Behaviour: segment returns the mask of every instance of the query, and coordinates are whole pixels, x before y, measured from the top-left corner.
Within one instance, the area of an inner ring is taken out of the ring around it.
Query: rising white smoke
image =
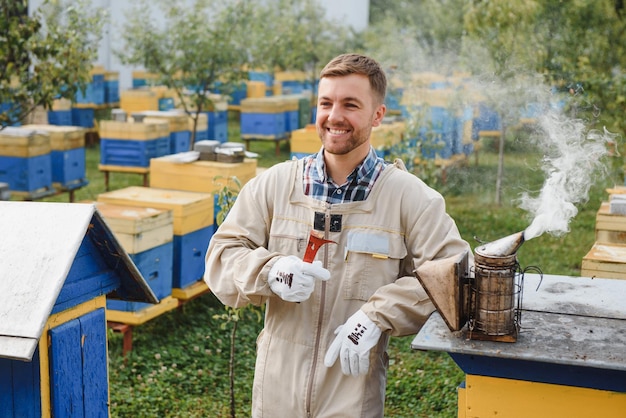
[[[547,233],[558,237],[569,232],[569,224],[578,212],[576,205],[587,201],[590,188],[599,173],[604,175],[605,167],[605,157],[610,152],[608,144],[613,142],[615,135],[606,131],[588,130],[582,120],[568,118],[560,112],[548,111],[539,118],[539,133],[537,137],[537,144],[544,153],[543,169],[546,175],[545,183],[537,196],[532,198],[527,192],[521,196],[521,208],[527,210],[532,217],[532,221],[523,234],[526,241]]]

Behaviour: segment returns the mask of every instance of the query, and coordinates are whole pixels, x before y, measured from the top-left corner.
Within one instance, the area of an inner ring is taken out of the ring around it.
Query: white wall
[[[120,50],[123,46],[120,33],[126,19],[126,15],[132,8],[133,0],[91,0],[93,7],[108,10],[110,18],[108,23],[104,29],[104,35],[100,46],[98,59],[94,64],[103,65],[107,71],[119,71],[120,90],[126,90],[132,86],[132,71],[141,69],[122,65],[113,52]],[[351,26],[358,31],[366,29],[369,18],[369,0],[317,0],[325,8],[328,18],[344,22]],[[43,4],[44,0],[29,0],[29,10],[34,10]],[[190,1],[188,0],[171,0],[175,1]]]

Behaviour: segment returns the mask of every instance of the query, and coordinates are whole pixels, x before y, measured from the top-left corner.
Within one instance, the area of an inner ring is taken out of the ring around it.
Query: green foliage
[[[126,24],[122,30],[123,48],[115,52],[123,63],[142,67],[160,77],[156,82],[174,90],[184,111],[193,118],[196,127],[199,113],[213,108],[212,93],[217,91],[226,95],[230,94],[247,79],[246,65],[248,61],[248,29],[252,23],[254,4],[250,0],[228,1],[195,0],[191,6],[186,2],[161,0],[157,1],[139,0],[128,13]],[[163,13],[165,23],[158,27],[153,23],[150,11]]]
[[[50,109],[53,100],[60,97],[73,99],[78,89],[84,89],[89,79],[89,71],[97,55],[97,49],[106,15],[101,9],[93,8],[88,1],[46,1],[40,9],[33,12],[32,16],[28,16],[27,1],[2,0],[0,12],[0,71],[0,103],[10,106],[0,114],[0,128],[23,120],[40,104]]]
[[[257,3],[255,10],[255,17],[248,29],[250,46],[251,65],[273,72],[277,70],[298,70],[312,73],[310,81],[315,81],[316,72],[332,58],[348,49],[354,34],[341,22],[327,18],[324,9],[317,0],[270,0]]]

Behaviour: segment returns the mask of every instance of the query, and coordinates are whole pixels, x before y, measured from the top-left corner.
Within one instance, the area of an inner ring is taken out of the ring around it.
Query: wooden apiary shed
[[[100,194],[97,198],[98,202],[127,206],[146,207],[171,210],[173,218],[174,247],[173,274],[172,287],[182,289],[195,284],[202,279],[204,272],[204,260],[208,243],[214,233],[214,196],[208,193],[204,193],[146,187],[133,186]]]
[[[0,265],[0,401],[1,417],[109,417],[109,401],[105,304],[107,295],[121,299],[157,303],[157,299],[134,264],[122,248],[93,204],[30,202],[0,202],[0,229],[2,233],[0,248],[4,260]]]

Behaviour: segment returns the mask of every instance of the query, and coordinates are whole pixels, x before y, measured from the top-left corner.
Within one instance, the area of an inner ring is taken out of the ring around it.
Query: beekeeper
[[[264,328],[258,338],[252,405],[252,417],[382,417],[384,409],[388,337],[416,334],[435,308],[416,278],[413,271],[424,262],[462,255],[470,246],[461,238],[454,221],[447,214],[442,196],[404,169],[401,162],[389,163],[378,157],[370,143],[371,128],[381,125],[385,112],[386,76],[378,63],[369,57],[356,54],[344,54],[335,58],[321,71],[318,92],[316,127],[323,147],[316,154],[275,165],[249,182],[243,187],[226,219],[211,239],[207,253],[205,279],[210,289],[224,304],[235,307],[266,304]],[[311,235],[333,242],[315,246],[316,255],[313,263],[302,261]]]

